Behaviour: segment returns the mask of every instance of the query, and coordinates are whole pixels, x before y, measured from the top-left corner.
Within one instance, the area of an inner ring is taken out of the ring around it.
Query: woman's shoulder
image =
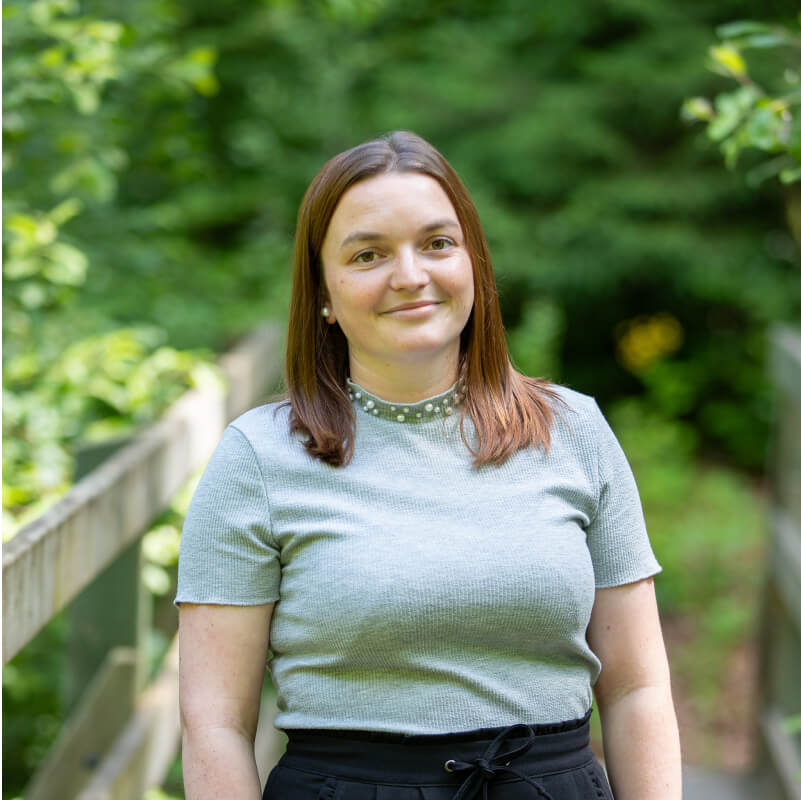
[[[585,420],[595,416],[598,412],[598,406],[594,397],[576,390],[565,385],[554,383],[550,383],[545,386],[559,399],[551,401],[550,406],[558,415],[564,411],[568,411],[568,418],[579,418]]]
[[[287,400],[283,399],[253,407],[231,421],[228,426],[236,430],[255,446],[268,443],[275,444],[282,442],[288,443],[291,438],[289,423],[290,407]]]
[[[608,425],[595,397],[564,385],[554,383],[547,386],[554,393],[550,398],[549,406],[553,413],[553,422],[551,428],[552,438],[574,451],[578,451],[588,458],[595,459],[600,442]]]

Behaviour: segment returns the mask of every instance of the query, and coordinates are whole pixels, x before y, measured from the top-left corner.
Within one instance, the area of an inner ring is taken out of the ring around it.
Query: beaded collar
[[[369,392],[351,380],[347,379],[348,393],[353,403],[364,412],[373,416],[402,423],[418,423],[451,415],[464,398],[464,382],[461,377],[451,388],[442,393],[415,403],[407,403],[387,401]]]

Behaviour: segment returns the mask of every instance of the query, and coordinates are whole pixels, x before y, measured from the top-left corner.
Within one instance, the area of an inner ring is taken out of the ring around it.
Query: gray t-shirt
[[[300,435],[289,435],[289,408],[274,403],[249,410],[228,426],[198,485],[184,525],[176,602],[247,605],[277,602],[271,622],[269,667],[278,693],[277,728],[359,729],[419,734],[454,732],[519,723],[547,723],[579,718],[588,710],[601,665],[585,638],[596,589],[633,582],[661,571],[648,540],[635,481],[621,447],[592,397],[557,386],[568,408],[558,407],[550,451],[528,447],[501,464],[475,468],[460,435],[457,388],[418,404],[388,403],[351,384],[357,419],[354,459],[347,467],[335,468],[307,455]]]

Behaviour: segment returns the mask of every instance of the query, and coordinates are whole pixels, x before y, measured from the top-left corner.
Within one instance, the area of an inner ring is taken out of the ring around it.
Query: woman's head
[[[322,256],[323,245],[333,215],[342,196],[355,184],[385,173],[417,173],[435,180],[447,196],[457,217],[472,266],[474,290],[474,307],[462,334],[461,359],[488,334],[503,337],[495,283],[486,241],[477,211],[466,189],[454,170],[433,146],[413,133],[402,131],[369,141],[335,156],[323,166],[308,188],[299,212],[295,244],[293,287],[290,315],[290,359],[296,362],[287,366],[290,372],[300,374],[307,389],[312,389],[305,366],[318,365],[316,380],[328,373],[339,386],[344,384],[342,366],[347,367],[347,340],[338,325],[329,326],[320,313],[328,298]]]
[[[460,361],[461,335],[472,312],[474,291],[473,271],[465,237],[452,204],[438,181],[421,173],[392,171],[368,178],[351,186],[341,197],[328,226],[321,253],[327,324],[339,326],[347,341],[351,379],[373,393],[412,403],[446,389],[456,381]]]
[[[481,409],[495,416],[502,427],[510,424],[509,405],[509,363],[493,271],[479,215],[461,180],[441,154],[430,144],[414,133],[400,131],[363,143],[330,159],[313,179],[300,206],[295,242],[293,282],[287,345],[287,385],[292,411],[292,428],[309,434],[308,448],[311,453],[333,464],[347,463],[350,456],[355,421],[346,388],[349,366],[348,339],[339,324],[330,324],[320,311],[330,300],[323,255],[326,236],[339,203],[350,188],[385,174],[426,176],[437,183],[455,214],[472,270],[472,310],[467,314],[460,334],[458,359],[463,369],[468,396],[465,408],[475,418]],[[481,440],[484,426],[479,419],[475,424]],[[430,181],[416,181],[423,189]]]

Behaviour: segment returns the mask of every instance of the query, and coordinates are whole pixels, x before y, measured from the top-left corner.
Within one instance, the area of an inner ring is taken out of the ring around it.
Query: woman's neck
[[[414,363],[406,365],[382,364],[378,369],[372,365],[366,365],[351,357],[350,364],[350,376],[351,380],[372,394],[387,400],[409,403],[415,403],[446,391],[458,380],[458,360],[445,364]]]

